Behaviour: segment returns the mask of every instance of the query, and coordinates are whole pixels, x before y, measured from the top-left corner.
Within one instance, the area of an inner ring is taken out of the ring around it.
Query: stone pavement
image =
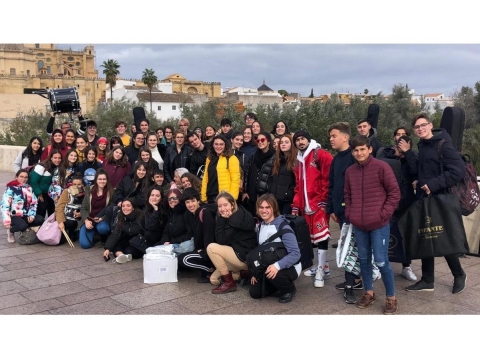
[[[335,290],[334,285],[343,281],[343,271],[337,269],[335,262],[335,249],[330,249],[328,256],[332,272],[325,282],[325,288],[313,288],[312,279],[302,275],[296,282],[298,293],[290,304],[280,304],[275,297],[258,300],[251,299],[248,294],[248,286],[239,287],[237,291],[222,295],[211,295],[212,284],[196,284],[197,273],[193,271],[179,271],[179,283],[155,284],[143,284],[143,260],[135,260],[126,264],[106,263],[102,256],[103,249],[99,246],[84,251],[77,245],[72,249],[66,244],[54,247],[41,244],[29,246],[7,243],[5,230],[2,225],[0,236],[0,314],[291,314],[382,314],[385,293],[382,284],[375,283],[377,301],[370,309],[362,310],[345,303],[341,291]],[[410,282],[398,275],[401,270],[401,264],[392,264],[394,270],[400,314],[480,314],[480,257],[469,257],[461,260],[468,277],[466,290],[462,294],[451,295],[452,278],[444,258],[436,259],[436,276],[435,291],[414,293],[403,290]],[[0,190],[2,196],[6,183],[14,178],[14,173],[0,171]],[[412,264],[415,274],[420,276],[420,261],[416,260]],[[363,291],[355,291],[358,300]],[[336,230],[334,238],[339,236]]]

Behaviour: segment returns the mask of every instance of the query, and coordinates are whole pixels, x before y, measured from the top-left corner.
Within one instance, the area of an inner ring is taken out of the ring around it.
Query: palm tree
[[[152,92],[153,86],[157,84],[158,82],[157,76],[155,74],[153,69],[146,69],[143,71],[142,78],[142,82],[148,87],[150,95],[150,103],[151,107],[150,111],[152,112]]]
[[[116,77],[120,74],[119,70],[120,66],[117,61],[112,59],[107,59],[109,60],[104,61],[101,67],[104,67],[103,74],[107,77],[105,78],[106,84],[109,84],[110,88],[111,96],[110,101],[113,102],[113,88],[116,84]]]

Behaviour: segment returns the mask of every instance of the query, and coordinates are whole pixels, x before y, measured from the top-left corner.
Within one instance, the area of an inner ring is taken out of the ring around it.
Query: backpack
[[[461,210],[463,216],[468,216],[473,213],[480,203],[480,190],[478,184],[477,175],[469,155],[459,153],[462,159],[465,163],[466,170],[463,179],[448,189],[448,192],[454,194],[459,198]],[[439,143],[437,150],[441,161],[443,158],[443,146],[446,140],[442,139]],[[443,167],[441,164],[441,171],[443,174]]]

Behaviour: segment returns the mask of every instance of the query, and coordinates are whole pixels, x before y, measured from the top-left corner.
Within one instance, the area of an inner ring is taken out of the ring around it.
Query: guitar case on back
[[[445,107],[441,120],[440,127],[444,129],[448,132],[452,139],[452,143],[455,149],[460,152],[462,151],[463,139],[463,135],[465,127],[465,113],[463,109],[459,107]]]

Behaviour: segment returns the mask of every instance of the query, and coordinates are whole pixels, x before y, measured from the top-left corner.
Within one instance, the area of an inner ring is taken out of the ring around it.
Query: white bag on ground
[[[338,246],[336,252],[336,259],[337,265],[339,268],[343,267],[344,262],[347,254],[352,236],[352,231],[353,225],[344,223],[341,230],[340,237],[338,241]]]
[[[146,249],[146,254],[157,254],[170,255],[174,254],[174,248],[172,244],[168,244],[170,245],[159,245],[154,247],[150,247]]]

